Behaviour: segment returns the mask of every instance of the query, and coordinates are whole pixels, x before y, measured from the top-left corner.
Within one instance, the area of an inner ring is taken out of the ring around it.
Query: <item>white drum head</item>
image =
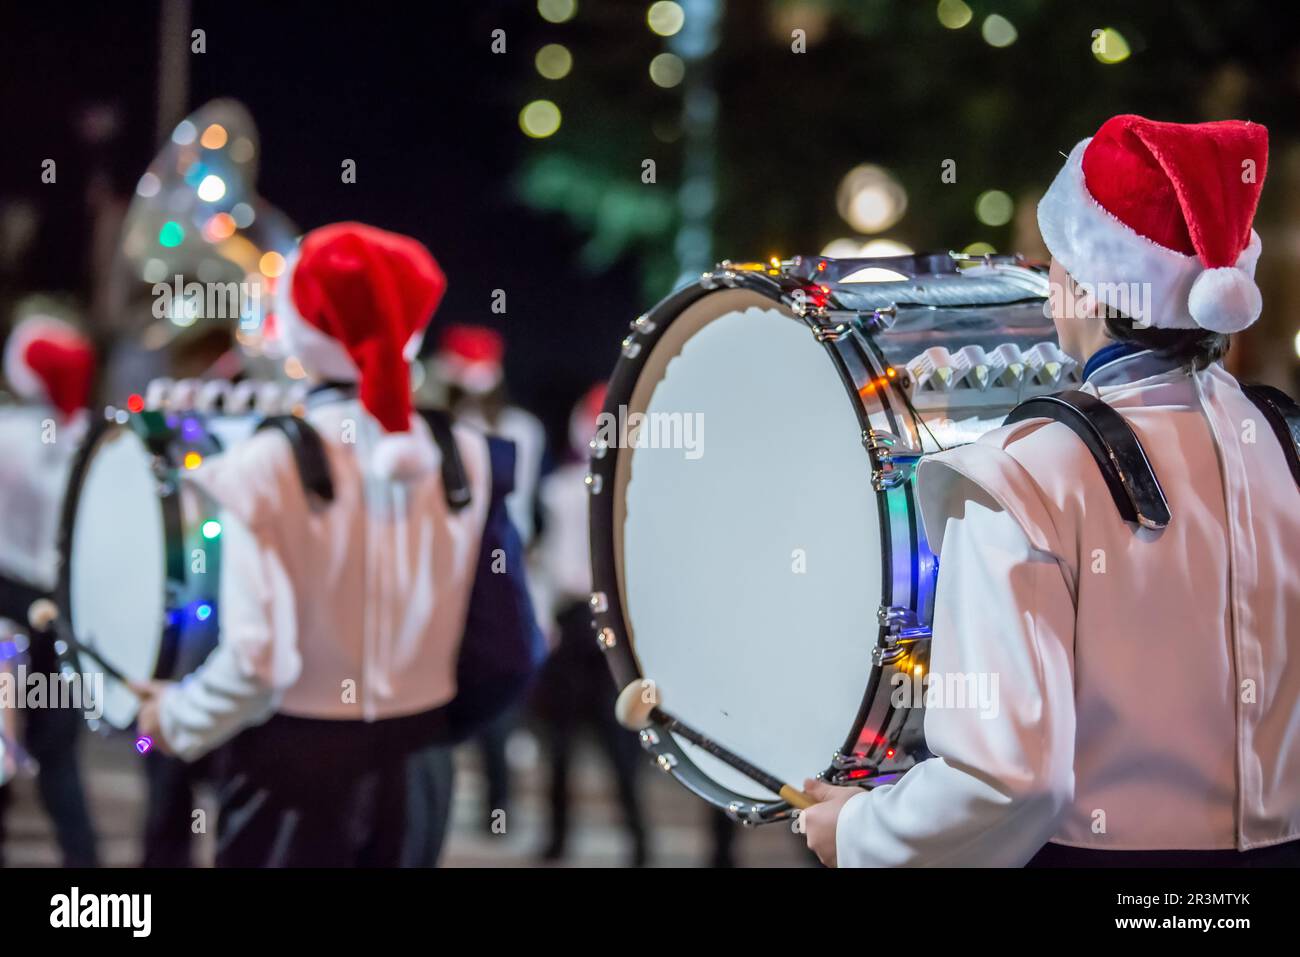
[[[648,359],[628,410],[694,418],[697,449],[636,447],[620,452],[615,493],[616,553],[628,630],[643,676],[657,682],[664,710],[794,786],[826,768],[849,734],[868,683],[882,586],[882,551],[877,499],[870,485],[871,466],[854,406],[829,354],[802,322],[756,293],[730,291],[704,296],[672,323]],[[684,750],[714,781],[744,795],[771,800],[771,794],[706,753],[679,739]],[[643,424],[664,436],[672,429],[652,419]]]
[[[87,467],[79,493],[68,560],[71,623],[77,640],[103,653],[110,663],[132,679],[152,679],[157,664],[164,627],[166,592],[165,537],[162,510],[148,451],[136,434],[123,429],[110,431],[99,443]],[[103,719],[115,728],[128,728],[138,710],[138,701],[126,687],[105,675]],[[81,666],[90,671],[98,670],[98,662],[84,657]]]

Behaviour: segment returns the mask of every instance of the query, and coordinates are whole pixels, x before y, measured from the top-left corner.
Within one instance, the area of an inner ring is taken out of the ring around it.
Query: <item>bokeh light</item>
[[[277,278],[283,273],[285,266],[285,258],[279,253],[275,251],[268,251],[261,256],[259,262],[259,269],[262,274],[270,278]]]
[[[976,217],[981,223],[991,226],[1002,226],[1009,222],[1014,214],[1014,202],[1006,192],[999,190],[989,190],[980,194],[977,198],[975,207]]]
[[[962,0],[939,0],[937,14],[940,24],[949,29],[959,29],[970,23],[973,15],[970,7]]]
[[[647,23],[652,32],[660,36],[667,37],[677,34],[684,26],[685,14],[683,8],[677,3],[670,0],[658,0],[652,3],[647,12]]]
[[[161,182],[159,177],[152,172],[147,172],[141,176],[137,186],[137,194],[146,198],[151,198],[157,195],[161,187]]]
[[[837,208],[842,218],[857,231],[864,233],[881,232],[893,226],[904,214],[907,204],[906,194],[901,185],[887,170],[875,165],[862,164],[849,171],[842,181],[837,193]]]
[[[191,121],[187,119],[178,124],[174,130],[172,136],[172,141],[178,145],[188,145],[194,143],[197,136],[198,132],[195,126]]]
[[[571,19],[577,13],[577,5],[576,0],[538,0],[537,9],[542,18],[552,23],[562,23]]]
[[[214,123],[208,126],[204,131],[200,139],[200,145],[206,149],[215,150],[219,150],[226,144],[228,137],[227,132],[223,126]]]
[[[1131,52],[1129,45],[1125,37],[1112,27],[1106,27],[1093,37],[1092,50],[1096,59],[1103,64],[1114,64],[1122,62],[1130,56]]]
[[[1017,40],[1018,33],[1014,25],[1006,18],[998,14],[990,14],[983,22],[981,30],[984,40],[992,46],[1002,48],[1009,46]]]
[[[209,174],[203,178],[198,187],[197,192],[199,198],[205,202],[213,203],[218,201],[224,197],[226,192],[226,185],[220,177],[214,174]]]
[[[978,256],[991,255],[996,253],[996,249],[992,244],[982,241],[977,241],[967,245],[962,251],[963,254],[970,256]]]
[[[548,100],[536,100],[526,105],[521,111],[519,117],[519,124],[524,133],[532,138],[546,138],[557,132],[561,124],[561,113],[556,104]]]
[[[660,87],[667,88],[675,87],[682,82],[685,74],[685,63],[680,57],[671,53],[661,53],[652,59],[649,66],[649,74],[653,82]]]
[[[173,248],[179,245],[184,239],[185,233],[183,228],[179,223],[169,220],[163,224],[159,232],[159,244],[168,248]]]
[[[537,53],[535,59],[535,65],[538,72],[542,77],[552,80],[557,80],[567,76],[572,67],[572,56],[568,48],[561,44],[552,43],[544,46]]]

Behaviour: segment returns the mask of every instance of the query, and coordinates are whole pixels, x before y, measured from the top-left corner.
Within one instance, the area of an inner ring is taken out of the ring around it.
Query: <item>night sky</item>
[[[262,147],[258,191],[305,229],[353,218],[413,235],[427,244],[449,276],[449,291],[436,320],[491,324],[508,336],[508,381],[515,396],[561,429],[570,402],[613,366],[624,325],[644,307],[631,263],[595,277],[573,265],[580,239],[561,218],[527,210],[514,197],[512,182],[521,151],[531,146],[516,123],[543,24],[531,3],[484,0],[473,3],[382,4],[300,3],[244,4],[197,0],[191,26],[206,29],[207,53],[191,55],[189,110],[223,95],[243,101],[258,124]],[[104,103],[117,107],[122,125],[100,155],[125,197],[154,155],[158,32],[157,3],[133,2],[6,9],[0,16],[5,48],[0,97],[6,122],[5,147],[0,153],[0,201],[22,197],[37,204],[42,224],[33,256],[10,274],[16,291],[86,288],[86,174],[96,159],[77,133],[77,119],[88,106]],[[60,181],[53,186],[40,183],[41,160],[56,157]],[[491,54],[490,33],[498,26],[508,31],[508,55]],[[492,289],[506,289],[508,314],[496,317],[489,309]],[[357,161],[357,183],[340,182],[340,165],[346,157]]]

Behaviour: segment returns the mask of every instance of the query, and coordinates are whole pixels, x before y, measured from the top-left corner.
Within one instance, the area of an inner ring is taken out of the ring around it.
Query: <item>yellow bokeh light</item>
[[[1103,64],[1116,64],[1125,60],[1131,55],[1131,50],[1127,41],[1118,31],[1111,27],[1093,31],[1092,51],[1096,59]]]
[[[524,133],[532,138],[543,138],[551,136],[559,129],[562,120],[560,110],[556,104],[548,100],[536,100],[526,105],[521,111],[519,117],[519,124]]]
[[[999,190],[988,190],[978,196],[975,209],[978,220],[985,225],[994,226],[1002,226],[1010,221],[1014,213],[1014,204],[1012,199],[1006,192]]]
[[[959,29],[967,25],[971,20],[973,15],[970,7],[962,0],[939,0],[937,11],[938,19],[942,26],[949,29]]]
[[[571,19],[577,13],[577,5],[576,0],[538,0],[537,7],[542,18],[552,23],[562,23]]]
[[[190,451],[185,454],[183,461],[184,469],[191,470],[197,469],[202,464],[203,458],[198,452]]]
[[[268,251],[261,256],[259,262],[259,269],[262,274],[270,278],[278,278],[283,272],[286,264],[285,259],[280,253],[273,251]]]
[[[552,43],[544,46],[537,53],[535,59],[535,65],[539,74],[546,79],[555,80],[561,79],[571,71],[572,65],[572,57],[570,52],[564,45]]]
[[[684,24],[685,16],[683,8],[677,3],[670,0],[658,0],[652,3],[647,12],[647,23],[652,32],[660,36],[668,37],[678,33]]]
[[[977,241],[966,246],[962,251],[966,256],[978,256],[991,255],[996,253],[996,249],[991,244],[981,241]]]
[[[652,80],[656,85],[665,88],[674,87],[681,83],[685,73],[685,65],[683,60],[675,54],[669,53],[661,53],[653,58],[649,66],[649,73]]]
[[[228,137],[227,131],[220,124],[211,124],[204,131],[200,139],[201,146],[207,149],[214,150],[219,150],[226,144]]]

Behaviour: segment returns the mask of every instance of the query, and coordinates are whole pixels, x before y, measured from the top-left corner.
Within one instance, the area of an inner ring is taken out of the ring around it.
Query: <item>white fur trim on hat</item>
[[[294,304],[292,296],[293,273],[299,261],[299,253],[296,248],[287,258],[286,265],[277,282],[274,296],[276,327],[279,339],[278,350],[284,357],[295,356],[307,372],[323,379],[338,381],[356,381],[360,372],[342,344],[327,335],[303,319]]]
[[[488,361],[469,361],[445,351],[434,355],[433,364],[435,374],[443,381],[456,385],[472,395],[483,395],[493,390],[503,379],[504,370],[500,364]]]
[[[28,365],[25,358],[27,349],[34,341],[45,338],[68,341],[78,341],[82,337],[73,327],[61,319],[44,314],[33,314],[20,321],[9,334],[5,344],[3,359],[3,370],[5,378],[16,395],[27,401],[40,400],[46,402],[49,398],[44,380]]]
[[[1204,328],[1220,332],[1239,331],[1258,318],[1260,298],[1253,277],[1262,246],[1258,234],[1252,229],[1249,243],[1233,267],[1207,270],[1197,256],[1179,253],[1138,234],[1103,208],[1087,190],[1081,162],[1090,138],[1079,142],[1038,205],[1038,221],[1043,240],[1052,255],[1076,282],[1084,286],[1097,300],[1122,311],[1141,325],[1173,329]]]
[[[385,433],[377,439],[370,458],[370,469],[378,477],[395,481],[409,481],[429,473],[441,464],[440,452],[429,435],[409,429],[403,432]]]

